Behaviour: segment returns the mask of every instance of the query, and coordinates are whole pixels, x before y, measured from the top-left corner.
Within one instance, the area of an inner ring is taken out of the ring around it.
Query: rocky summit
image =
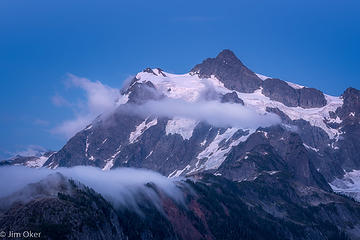
[[[33,157],[17,157],[0,164],[5,165],[21,165],[54,169],[81,166],[91,166],[107,171],[122,167],[143,168],[155,171],[171,179],[176,179],[185,199],[182,205],[175,202],[160,190],[156,192],[160,200],[161,210],[155,205],[139,204],[143,214],[127,209],[114,207],[109,200],[92,190],[63,177],[60,182],[67,185],[65,190],[57,186],[57,194],[40,194],[29,202],[3,209],[0,218],[0,230],[14,224],[20,229],[31,223],[38,229],[54,228],[65,239],[281,239],[360,239],[360,93],[357,89],[349,88],[340,96],[331,96],[313,88],[253,72],[229,50],[224,50],[214,58],[208,58],[184,74],[172,74],[158,68],[148,68],[138,73],[124,89],[119,89],[121,96],[114,111],[101,115],[70,139],[60,150]],[[54,210],[59,214],[55,219],[51,214]],[[157,185],[148,185],[149,188],[157,189]],[[49,232],[48,239],[56,239]],[[62,232],[64,225],[68,231]]]

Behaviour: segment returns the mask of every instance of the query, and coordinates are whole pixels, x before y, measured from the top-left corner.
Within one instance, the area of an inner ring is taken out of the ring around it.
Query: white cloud
[[[66,136],[68,138],[72,136],[77,132],[81,130],[98,116],[101,114],[112,111],[116,107],[116,103],[120,96],[120,91],[103,84],[98,81],[91,81],[85,78],[78,77],[72,74],[69,74],[68,85],[70,87],[74,87],[82,89],[85,93],[86,98],[85,100],[85,104],[68,104],[68,101],[59,96],[53,96],[53,103],[58,106],[66,106],[71,107],[74,113],[73,119],[66,120],[59,125],[54,128],[52,132]]]
[[[0,198],[7,197],[25,188],[28,184],[38,182],[44,180],[49,182],[43,185],[45,188],[49,188],[49,193],[55,190],[51,189],[54,185],[51,181],[57,181],[60,179],[49,176],[50,174],[59,173],[68,178],[92,188],[99,193],[116,207],[123,206],[137,209],[137,205],[144,196],[156,206],[160,206],[161,202],[155,190],[146,186],[146,184],[151,183],[155,184],[159,189],[179,203],[183,202],[183,196],[176,184],[175,179],[169,179],[156,172],[144,169],[120,168],[108,171],[103,171],[98,168],[86,166],[80,166],[69,168],[60,168],[53,170],[46,168],[37,169],[20,166],[8,166],[4,167],[0,167]],[[21,201],[26,202],[32,200],[35,194],[30,187],[27,191],[23,191],[22,194],[16,194],[7,199],[5,203],[0,201],[0,207],[5,204],[9,207],[9,202]]]
[[[84,116],[78,115],[74,117],[76,118],[69,120],[67,120],[63,122],[59,125],[55,127],[52,131],[53,133],[62,135],[68,138],[72,137],[73,135],[82,129],[87,125],[94,119],[96,115],[88,114]]]
[[[85,78],[81,78],[71,74],[69,74],[69,79],[73,86],[78,87],[82,89],[86,92],[87,100],[87,107],[90,112],[99,113],[105,112],[114,108],[116,101],[120,98],[120,93],[118,89],[115,89],[103,84],[99,81],[93,82]]]
[[[57,94],[55,95],[51,98],[51,100],[54,105],[59,107],[64,106],[71,106],[71,104],[63,97]]]
[[[239,104],[225,103],[221,103],[218,101],[210,101],[188,102],[182,100],[167,99],[159,101],[151,101],[139,106],[131,106],[130,111],[133,111],[138,114],[149,115],[149,114],[164,117],[182,117],[200,121],[205,121],[215,126],[222,127],[236,127],[250,129],[255,129],[259,127],[267,127],[273,125],[280,124],[281,122],[280,118],[276,115],[271,113],[262,114],[248,107],[243,106]]]
[[[182,117],[199,121],[205,121],[215,126],[222,127],[236,127],[250,129],[255,129],[259,127],[266,127],[281,123],[280,119],[276,114],[268,113],[259,113],[255,110],[238,104],[226,103],[220,103],[219,100],[208,100],[217,98],[213,96],[219,96],[210,84],[203,93],[198,102],[189,102],[178,99],[165,99],[158,101],[149,101],[142,105],[128,105],[128,110],[146,117],[149,115],[154,115],[162,117]],[[81,78],[69,73],[69,86],[79,88],[85,91],[86,95],[86,99],[85,104],[79,105],[72,104],[74,114],[74,118],[63,122],[52,130],[53,132],[70,137],[92,122],[99,115],[105,113],[110,113],[115,109],[117,100],[121,97],[119,90],[112,88],[97,81],[93,82],[85,78]],[[60,97],[56,103],[64,102]]]

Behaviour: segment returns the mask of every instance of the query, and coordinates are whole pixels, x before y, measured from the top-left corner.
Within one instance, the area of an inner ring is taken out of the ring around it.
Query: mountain
[[[139,207],[146,212],[145,219],[133,211],[115,208],[99,194],[87,188],[76,185],[58,191],[58,195],[46,192],[39,197],[16,208],[6,208],[0,218],[0,226],[13,226],[15,219],[26,217],[17,227],[26,226],[30,221],[30,215],[38,218],[38,228],[49,221],[60,236],[69,236],[59,230],[62,221],[76,224],[68,226],[73,239],[78,239],[102,232],[103,239],[232,239],[236,237],[240,239],[360,239],[360,210],[359,206],[360,196],[360,91],[350,87],[339,97],[330,96],[318,90],[275,78],[268,77],[251,71],[229,50],[224,50],[214,58],[208,58],[185,74],[172,74],[157,68],[148,68],[138,73],[126,87],[119,89],[121,96],[114,111],[100,115],[89,125],[70,139],[61,150],[38,157],[19,157],[12,161],[3,162],[2,165],[20,164],[32,167],[44,167],[55,169],[60,167],[93,166],[105,171],[121,167],[145,168],[153,170],[170,178],[185,177],[179,184],[182,192],[185,197],[184,205],[177,204],[157,190],[164,212],[159,211],[158,207],[145,204]],[[49,216],[51,209],[57,210],[61,217],[56,219]],[[99,221],[93,224],[92,214],[97,214]],[[34,212],[43,203],[48,207]],[[89,209],[83,215],[80,209]]]
[[[296,179],[304,183],[329,189],[328,183],[333,183],[333,189],[352,188],[340,183],[347,172],[358,170],[360,166],[358,148],[359,142],[359,90],[349,88],[339,97],[329,96],[316,89],[305,87],[289,82],[255,73],[249,69],[229,50],[224,50],[215,58],[209,58],[197,65],[188,73],[179,75],[165,72],[158,68],[148,68],[137,74],[128,86],[121,90],[122,96],[115,111],[105,117],[100,116],[84,129],[71,138],[62,149],[49,157],[44,166],[52,168],[85,165],[95,166],[107,170],[118,167],[138,167],[151,169],[170,177],[191,175],[203,171],[217,174],[238,181],[254,178],[265,171],[289,171],[296,175]],[[185,104],[203,107],[196,105],[199,101],[236,104],[253,109],[260,114],[275,114],[281,118],[281,124],[262,127],[220,126],[206,120],[180,116],[158,116],[153,113],[136,114],[131,110],[150,102],[160,102],[168,100],[182,100]]]

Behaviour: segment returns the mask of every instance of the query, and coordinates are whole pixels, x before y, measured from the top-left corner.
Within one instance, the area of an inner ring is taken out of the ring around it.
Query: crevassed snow
[[[360,201],[360,170],[354,170],[350,172],[346,172],[346,173],[342,179],[336,179],[329,184],[333,190],[334,191],[354,198],[355,200]]]
[[[326,119],[328,123],[340,123],[343,121],[337,116],[335,119],[331,118],[330,119]]]
[[[142,123],[137,126],[135,131],[131,132],[129,138],[129,142],[132,143],[136,142],[139,137],[149,128],[157,124],[157,120],[156,118],[149,122],[148,123],[146,118]]]
[[[175,117],[174,119],[170,120],[168,120],[166,127],[166,135],[173,134],[177,134],[181,135],[184,140],[187,139],[187,140],[191,138],[194,129],[198,123],[197,121],[185,118],[181,118]]]
[[[244,101],[245,105],[252,107],[260,111],[264,112],[266,111],[266,107],[277,108],[283,112],[292,120],[303,119],[309,122],[312,126],[316,126],[321,128],[328,134],[331,139],[339,135],[340,133],[337,129],[333,129],[329,127],[324,123],[324,119],[330,118],[329,113],[330,111],[334,111],[343,104],[343,100],[339,97],[335,97],[327,95],[325,97],[327,101],[327,105],[323,107],[317,108],[309,108],[307,109],[299,107],[289,107],[280,102],[274,101],[262,94],[262,89],[258,89],[253,93],[237,93],[240,98]]]
[[[237,145],[241,142],[246,141],[246,139],[254,132],[249,130],[249,134],[245,136],[243,136],[236,140],[231,143],[228,147],[224,148],[220,148],[219,145],[222,141],[226,141],[230,139],[239,129],[237,128],[229,128],[223,133],[221,135],[219,131],[218,133],[214,139],[203,151],[198,154],[196,158],[200,160],[205,158],[206,159],[207,159],[205,163],[195,169],[194,169],[190,172],[192,172],[203,169],[207,170],[212,169],[216,169],[222,164],[226,157],[226,154],[230,151],[232,147]]]
[[[204,87],[200,80],[198,76],[196,75],[191,76],[190,74],[178,75],[166,73],[166,77],[162,76],[163,75],[155,76],[153,73],[142,72],[137,75],[138,80],[139,78],[143,82],[150,81],[161,91],[169,97],[177,99],[181,98],[190,101],[195,101],[199,96],[199,90]]]
[[[199,78],[198,74],[189,74],[191,73],[181,74],[181,75],[164,72],[165,76],[161,75],[157,76],[151,73],[141,72],[136,75],[140,82],[145,82],[149,81],[153,83],[156,87],[159,90],[163,93],[168,97],[175,99],[182,99],[186,101],[193,102],[197,100],[201,95],[202,91],[206,89],[210,85],[208,84],[213,84],[218,92],[227,92],[231,91],[225,88],[224,88],[223,84],[213,76],[209,79],[205,79]]]

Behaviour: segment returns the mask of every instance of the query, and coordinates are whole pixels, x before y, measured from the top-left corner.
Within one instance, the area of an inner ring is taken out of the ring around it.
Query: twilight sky
[[[260,0],[186,1],[182,0],[162,1],[132,1],[53,0],[0,0],[0,135],[0,159],[20,152],[24,154],[41,148],[59,150],[69,137],[59,132],[65,121],[75,118],[89,118],[98,113],[96,109],[106,106],[108,99],[101,99],[101,105],[90,101],[98,99],[93,89],[99,89],[105,93],[114,94],[112,89],[121,87],[123,81],[146,67],[159,67],[168,72],[181,73],[187,72],[196,64],[208,57],[213,57],[224,48],[231,49],[249,68],[258,73],[317,88],[331,95],[339,95],[349,86],[360,88],[359,74],[360,64],[360,0],[337,1],[333,0],[304,1],[286,0]]]

